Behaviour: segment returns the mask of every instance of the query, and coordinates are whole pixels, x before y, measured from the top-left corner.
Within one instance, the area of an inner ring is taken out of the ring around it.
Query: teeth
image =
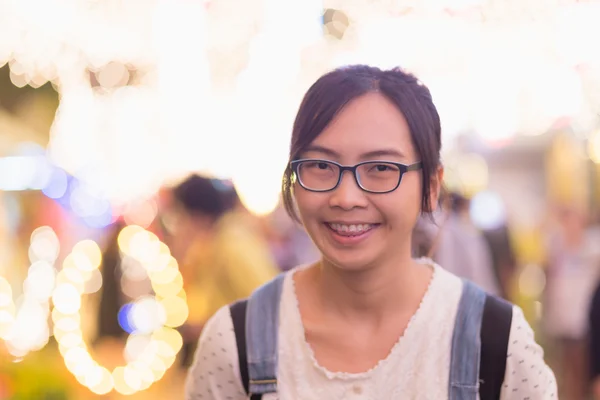
[[[339,224],[330,224],[331,228],[332,228],[337,231],[343,233],[361,233],[366,231],[372,228],[372,224],[355,224],[351,225]]]

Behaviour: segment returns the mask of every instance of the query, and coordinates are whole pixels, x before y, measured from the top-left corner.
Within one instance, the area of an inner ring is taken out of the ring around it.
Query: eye
[[[385,164],[381,163],[383,164],[373,164],[369,170],[371,172],[379,173],[388,172],[397,172],[398,168],[395,166],[391,164]]]
[[[313,162],[309,162],[305,163],[305,166],[308,168],[314,169],[323,170],[331,169],[331,165],[328,163],[320,161],[311,161]]]

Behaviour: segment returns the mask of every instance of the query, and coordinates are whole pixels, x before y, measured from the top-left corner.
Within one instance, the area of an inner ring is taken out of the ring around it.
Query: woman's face
[[[358,270],[391,260],[410,256],[410,239],[413,228],[421,211],[422,175],[420,171],[412,171],[404,173],[399,187],[390,193],[376,194],[363,191],[357,184],[351,173],[346,171],[337,188],[328,192],[312,192],[303,188],[296,182],[294,192],[300,217],[308,233],[321,252],[325,260],[340,268]],[[385,97],[376,93],[369,93],[350,102],[302,154],[301,158],[331,160],[343,165],[353,165],[365,161],[391,161],[408,165],[420,161],[413,145],[408,125],[402,113]],[[436,179],[432,186],[431,204],[436,205],[440,185]],[[443,174],[441,168],[437,175]]]

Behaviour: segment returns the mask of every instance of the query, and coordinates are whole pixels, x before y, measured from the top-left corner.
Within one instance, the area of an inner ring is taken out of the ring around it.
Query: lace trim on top
[[[331,371],[320,365],[316,358],[312,348],[306,339],[306,333],[301,318],[294,278],[294,274],[299,270],[304,268],[297,268],[291,271],[287,277],[290,281],[293,298],[294,313],[291,316],[294,324],[300,327],[296,331],[302,335],[303,346],[310,358],[314,367],[325,375],[330,380],[336,379],[347,380],[368,379],[377,370],[394,358],[394,355],[400,351],[403,343],[409,342],[407,338],[414,334],[414,322],[425,311],[422,311],[429,302],[430,294],[432,291],[432,287],[437,279],[439,266],[429,258],[420,258],[415,261],[421,264],[426,265],[432,268],[433,272],[426,290],[415,313],[411,317],[404,331],[400,336],[388,354],[384,359],[379,360],[377,364],[366,371],[358,373],[338,372]]]

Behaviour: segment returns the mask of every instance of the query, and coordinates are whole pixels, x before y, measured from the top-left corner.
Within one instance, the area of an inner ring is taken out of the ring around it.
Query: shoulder
[[[434,279],[437,283],[439,287],[443,288],[448,291],[462,293],[463,287],[463,279],[451,271],[450,271],[443,266],[437,263],[430,259],[423,258],[416,261],[423,264],[432,266],[434,270]]]
[[[550,399],[557,398],[557,388],[554,374],[544,360],[544,351],[535,339],[533,330],[525,318],[521,309],[514,305],[508,345],[506,369],[501,399],[512,399],[517,395],[521,398],[529,398],[533,400]]]
[[[245,399],[246,397],[241,381],[237,351],[237,346],[229,306],[224,306],[206,324],[200,337],[192,366],[188,372],[185,391],[185,400],[193,400],[205,398],[212,398]]]

